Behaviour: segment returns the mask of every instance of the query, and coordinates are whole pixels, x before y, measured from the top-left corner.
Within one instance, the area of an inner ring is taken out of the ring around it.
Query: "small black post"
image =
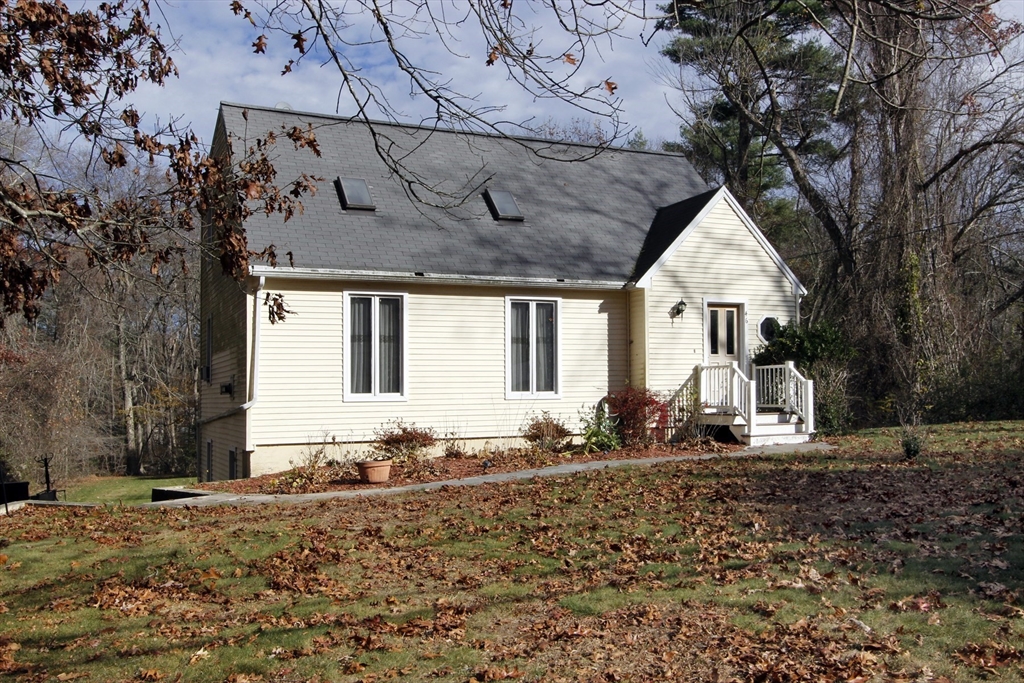
[[[49,469],[49,463],[52,456],[45,456],[41,458],[41,460],[44,467],[45,484],[47,492],[51,491],[51,483]]]

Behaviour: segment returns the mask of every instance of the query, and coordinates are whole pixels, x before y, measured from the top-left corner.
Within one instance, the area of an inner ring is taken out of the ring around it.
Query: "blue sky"
[[[272,106],[285,101],[295,110],[349,114],[354,111],[350,101],[343,95],[339,106],[341,79],[336,68],[310,55],[290,74],[281,76],[282,65],[296,55],[287,36],[271,34],[267,54],[254,54],[251,45],[261,31],[231,13],[229,0],[167,0],[154,7],[154,17],[168,42],[176,39],[179,50],[174,57],[181,74],[161,89],[144,84],[132,99],[151,123],[174,116],[189,124],[205,142],[211,138],[219,101]],[[609,78],[619,86],[614,95],[620,99],[626,125],[640,128],[651,141],[674,140],[678,135],[679,120],[671,108],[682,106],[670,83],[673,68],[657,51],[671,36],[659,33],[645,46],[653,31],[653,23],[631,18],[623,25],[616,40],[597,43],[577,75],[577,83],[598,84]],[[506,107],[500,118],[513,121],[554,119],[565,123],[575,117],[590,121],[595,117],[562,104],[534,98],[504,77],[499,67],[486,67],[486,44],[470,19],[456,36],[455,50],[462,56],[453,55],[433,36],[402,43],[412,61],[425,65],[450,79],[454,88],[479,96],[479,104]],[[405,120],[415,123],[431,112],[425,98],[409,99],[409,84],[386,54],[367,47],[350,49],[347,54],[364,68],[364,73],[382,89]],[[546,52],[559,54],[561,32],[550,27],[550,16],[526,17],[538,23],[537,36]],[[998,14],[1024,22],[1024,0],[1003,0],[996,5]],[[434,7],[446,6],[457,11],[462,0],[429,0]],[[637,0],[634,6],[655,14],[657,2]],[[357,24],[350,35],[368,36],[366,25]]]
[[[297,110],[349,114],[354,110],[350,100],[344,95],[338,108],[341,79],[336,68],[310,55],[290,73],[282,76],[281,67],[296,54],[286,36],[271,34],[267,54],[254,54],[251,44],[261,32],[231,12],[229,0],[170,0],[154,8],[154,18],[168,42],[176,38],[179,51],[173,56],[181,74],[161,89],[144,84],[132,98],[150,122],[166,121],[170,114],[189,124],[203,140],[210,141],[219,101],[272,106],[284,101]],[[646,47],[640,40],[653,32],[653,23],[632,19],[622,27],[620,38],[599,44],[600,52],[589,52],[577,79],[580,83],[599,84],[608,78],[618,85],[615,95],[621,100],[623,117],[630,127],[640,127],[649,139],[676,139],[679,121],[667,103],[679,104],[670,86],[661,82],[655,71],[669,63],[658,55],[658,47],[670,38],[660,34]],[[486,67],[487,46],[477,30],[461,31],[456,48],[462,57],[452,55],[433,37],[403,42],[410,58],[451,79],[453,87],[478,96],[479,104],[506,107],[500,118],[513,121],[554,119],[566,122],[575,117],[590,121],[595,117],[571,107],[534,98],[504,77],[499,67]],[[347,53],[364,67],[364,73],[381,87],[406,120],[416,122],[430,111],[425,98],[409,99],[409,82],[385,55],[370,48],[358,48]],[[538,32],[550,52],[561,36],[541,25]],[[365,36],[365,27],[356,26],[354,30]],[[656,11],[654,2],[646,4],[649,11]]]

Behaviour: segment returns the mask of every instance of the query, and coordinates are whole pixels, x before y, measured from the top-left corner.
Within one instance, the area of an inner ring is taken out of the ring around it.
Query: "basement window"
[[[343,209],[374,210],[376,208],[365,179],[338,177],[335,182],[336,187],[340,198]]]
[[[512,193],[508,191],[487,189],[484,193],[484,197],[492,216],[496,220],[510,220],[523,221],[524,217]]]

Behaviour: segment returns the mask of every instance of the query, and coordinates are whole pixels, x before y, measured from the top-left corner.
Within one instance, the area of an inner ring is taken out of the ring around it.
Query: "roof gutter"
[[[259,395],[259,372],[261,317],[259,310],[259,294],[265,286],[265,276],[259,276],[257,286],[253,294],[254,335],[251,368],[251,380],[250,384],[252,388],[250,400],[240,406],[239,410],[243,413],[245,422],[245,450],[250,452],[254,450],[251,433],[251,422],[245,413],[257,403]]]
[[[615,280],[572,280],[561,278],[537,278],[502,276],[458,275],[417,272],[375,271],[282,267],[273,267],[261,265],[250,266],[250,275],[262,278],[316,280],[393,282],[435,284],[459,284],[469,286],[510,286],[548,288],[619,290],[625,288],[626,282]]]

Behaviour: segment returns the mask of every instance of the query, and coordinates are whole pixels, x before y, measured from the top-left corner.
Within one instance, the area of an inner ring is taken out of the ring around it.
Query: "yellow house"
[[[382,162],[363,123],[339,117],[223,103],[212,148],[221,155],[273,130],[312,125],[322,156],[278,143],[273,162],[282,180],[303,172],[324,179],[315,195],[303,198],[304,211],[285,223],[279,215],[255,215],[244,225],[251,246],[275,245],[278,254],[291,254],[288,266],[254,265],[243,283],[224,276],[214,257],[202,263],[200,473],[203,480],[252,476],[283,470],[312,443],[331,438],[353,454],[365,450],[376,429],[396,418],[473,445],[513,443],[528,420],[544,410],[572,426],[605,395],[628,385],[651,387],[669,400],[669,431],[685,397],[698,397],[703,422],[728,425],[743,442],[760,444],[805,441],[813,431],[813,385],[791,366],[752,368],[749,358],[775,326],[797,319],[804,287],[726,189],[709,189],[681,155],[612,149],[584,161],[564,161],[592,152],[581,146],[387,124],[375,124],[375,135],[393,150],[415,151],[404,162],[420,178],[433,178],[436,197],[469,196],[461,205],[442,208],[411,197],[403,180]],[[291,313],[283,323],[269,324],[265,303],[267,295],[282,295]]]

